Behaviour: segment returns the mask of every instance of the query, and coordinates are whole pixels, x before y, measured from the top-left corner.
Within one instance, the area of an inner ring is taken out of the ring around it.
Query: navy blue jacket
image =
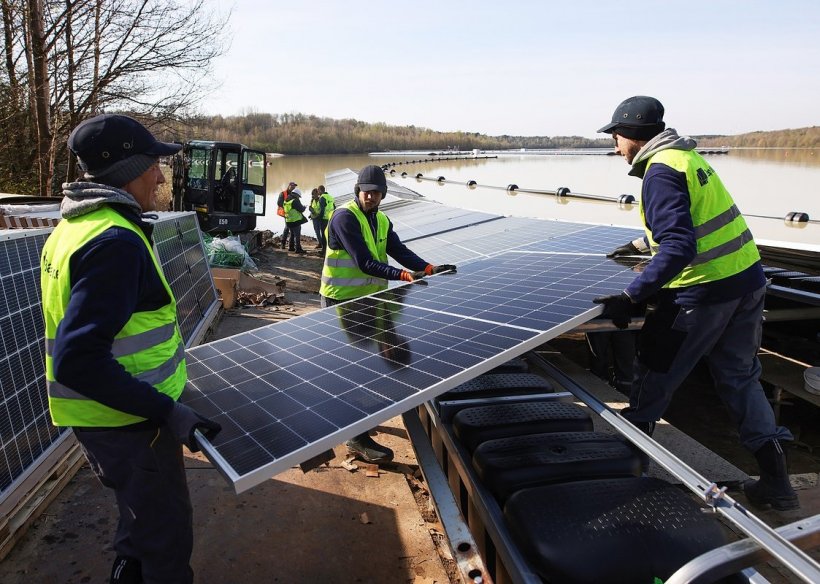
[[[350,210],[338,207],[334,212],[329,223],[328,232],[328,246],[333,249],[345,249],[351,256],[356,263],[359,269],[369,275],[390,280],[399,280],[403,270],[380,262],[373,258],[362,237],[360,223]],[[393,228],[390,221],[387,238],[387,254],[402,265],[412,271],[424,270],[428,264],[403,244]],[[365,214],[367,220],[375,237],[377,225],[376,220],[376,210]]]
[[[663,285],[670,281],[690,263],[697,253],[695,233],[690,211],[690,200],[686,175],[662,163],[654,163],[643,177],[642,196],[646,223],[652,233],[653,238],[660,248],[646,268],[625,290],[635,303],[645,301],[659,292],[676,303],[685,306],[725,302],[742,296],[766,284],[760,261],[734,276],[713,282],[675,289],[662,289]]]
[[[71,293],[64,317],[59,326],[53,357],[56,380],[95,401],[118,410],[159,422],[167,418],[173,407],[173,399],[157,391],[154,387],[131,376],[112,356],[111,348],[114,337],[135,312],[156,310],[170,301],[143,240],[130,230],[115,227],[107,230],[83,246],[72,255],[69,267],[71,275]],[[129,209],[115,205],[110,205],[144,231],[150,241],[152,227]]]

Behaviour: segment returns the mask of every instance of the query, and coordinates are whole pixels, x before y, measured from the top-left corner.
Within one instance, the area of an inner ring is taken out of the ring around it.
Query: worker
[[[319,185],[312,193],[312,199],[310,205],[310,217],[312,221],[317,240],[317,246],[321,251],[323,256],[326,251],[326,238],[325,233],[329,219],[335,208],[335,202],[332,196],[326,192],[324,185]]]
[[[182,444],[192,451],[199,450],[194,433],[197,428],[211,439],[221,427],[178,401],[186,381],[184,346],[177,322],[176,301],[151,246],[151,226],[140,215],[156,210],[157,187],[165,182],[157,157],[175,154],[181,145],[160,142],[141,124],[128,116],[105,114],[82,121],[69,136],[68,145],[85,174],[81,182],[64,183],[60,222],[43,246],[41,279],[46,345],[46,380],[52,424],[72,428],[92,469],[103,485],[114,490],[120,513],[113,546],[117,554],[111,573],[111,583],[190,583],[194,576],[189,564],[193,543],[192,512],[183,463]]]
[[[330,218],[327,233],[327,246],[320,287],[320,303],[323,308],[348,300],[380,292],[388,287],[388,280],[419,281],[429,275],[456,271],[456,265],[435,266],[426,262],[405,246],[393,229],[392,224],[384,213],[379,210],[380,203],[387,191],[387,184],[384,172],[379,166],[369,165],[360,170],[354,189],[354,199],[336,209]],[[366,432],[345,443],[350,452],[364,461],[374,463],[389,462],[393,457],[392,450],[377,443]],[[400,269],[387,264],[388,255],[408,269]]]
[[[298,186],[295,182],[291,181],[279,194],[277,198],[277,215],[285,219],[286,214],[284,208],[284,203],[287,199],[290,193]],[[289,228],[286,222],[280,241],[281,249],[285,249],[287,246],[289,235]],[[291,245],[290,251],[295,251]]]
[[[713,168],[695,151],[696,141],[665,127],[663,106],[656,98],[635,95],[618,105],[610,122],[598,131],[613,135],[616,150],[632,167],[628,174],[643,178],[640,212],[645,228],[645,236],[615,249],[608,257],[635,255],[648,248],[653,257],[623,293],[594,299],[619,328],[627,328],[635,304],[652,300],[639,336],[635,373],[628,407],[621,414],[651,436],[655,422],[663,416],[675,391],[701,358],[705,360],[715,381],[718,394],[738,428],[742,445],[754,454],[760,468],[760,480],[744,483],[746,498],[755,506],[785,510],[799,508],[798,498],[789,481],[783,444],[794,439],[789,430],[776,424],[774,414],[759,381],[761,366],[756,355],[761,343],[765,282],[759,252],[742,215]]]
[[[283,207],[285,214],[286,229],[289,235],[288,249],[298,254],[306,254],[307,252],[302,248],[301,241],[301,224],[308,222],[304,215],[305,207],[301,200],[301,192],[299,188],[294,188],[284,202]]]

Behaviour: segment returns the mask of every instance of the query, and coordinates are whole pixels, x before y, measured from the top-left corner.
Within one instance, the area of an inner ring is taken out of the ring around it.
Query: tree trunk
[[[72,0],[66,0],[66,28],[65,32],[68,69],[67,78],[68,120],[68,128],[73,129],[78,120],[76,109],[75,96],[75,81],[74,76],[75,68],[74,53],[73,30],[73,5]],[[66,181],[73,181],[76,174],[76,158],[69,150],[67,153],[67,160]]]
[[[17,84],[17,78],[13,58],[13,39],[14,39],[12,27],[13,28],[11,7],[8,0],[0,0],[0,7],[2,11],[4,34],[4,38],[5,64],[9,81],[10,88],[16,88]]]
[[[46,196],[51,196],[51,183],[53,171],[51,160],[51,150],[52,140],[49,111],[50,107],[50,98],[47,57],[46,53],[42,6],[42,0],[28,0],[29,35],[30,41],[28,49],[31,54],[31,61],[33,68],[33,88],[37,134],[38,138],[37,147],[37,162],[39,177],[39,194]]]

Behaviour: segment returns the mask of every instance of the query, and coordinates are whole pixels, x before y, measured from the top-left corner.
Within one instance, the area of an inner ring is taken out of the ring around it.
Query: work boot
[[[754,453],[760,469],[760,479],[747,481],[742,485],[749,503],[760,508],[771,508],[781,511],[797,509],[801,506],[796,493],[791,486],[787,469],[787,462],[785,453],[780,442],[775,439],[766,443]]]
[[[372,463],[385,463],[390,462],[393,458],[394,454],[392,450],[375,442],[366,432],[346,442],[347,447],[349,452],[365,462]]]
[[[141,561],[131,557],[118,555],[113,562],[110,578],[110,584],[142,584],[143,580],[141,570]]]

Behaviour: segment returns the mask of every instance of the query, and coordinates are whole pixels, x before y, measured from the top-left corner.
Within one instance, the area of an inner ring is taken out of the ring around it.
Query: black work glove
[[[220,424],[201,415],[191,408],[177,401],[167,422],[167,424],[179,442],[185,445],[191,452],[195,452],[199,451],[199,446],[195,438],[194,431],[199,428],[208,440],[213,439],[221,429]]]
[[[633,304],[630,298],[627,294],[622,292],[621,294],[598,297],[593,299],[593,303],[604,305],[603,316],[611,319],[617,328],[622,329],[626,329],[631,321],[632,318]]]
[[[643,253],[634,245],[635,244],[631,241],[626,244],[619,247],[614,250],[606,255],[607,258],[614,258],[619,256],[636,255],[640,255]]]
[[[432,274],[438,274],[444,272],[451,272],[456,273],[457,269],[455,265],[447,264],[440,265],[434,266],[432,270]]]
[[[636,255],[643,255],[641,256],[649,255],[649,249],[643,239],[639,238],[640,239],[635,239],[608,253],[606,257],[611,258],[615,258],[619,256]],[[641,243],[641,248],[635,245],[636,240]]]

